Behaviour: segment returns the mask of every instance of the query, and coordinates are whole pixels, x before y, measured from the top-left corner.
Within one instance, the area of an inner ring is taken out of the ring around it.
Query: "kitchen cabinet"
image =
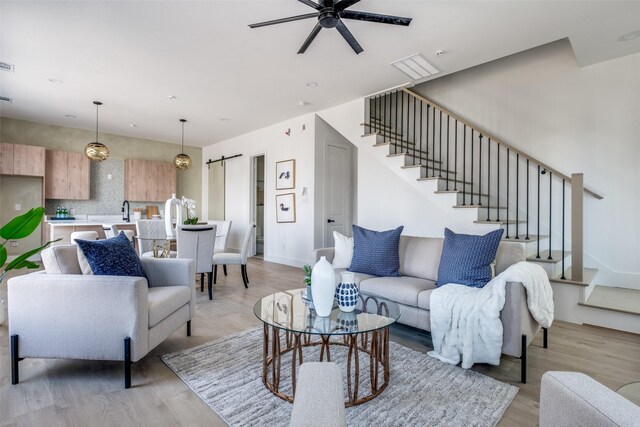
[[[125,199],[132,201],[159,202],[163,202],[170,198],[173,193],[176,193],[176,171],[172,163],[156,161],[136,159],[125,159]]]
[[[82,153],[53,150],[46,150],[45,199],[84,200],[90,199],[90,168],[89,161]]]
[[[18,144],[0,143],[0,174],[27,176],[36,176],[43,177],[45,174],[45,150],[43,147]]]

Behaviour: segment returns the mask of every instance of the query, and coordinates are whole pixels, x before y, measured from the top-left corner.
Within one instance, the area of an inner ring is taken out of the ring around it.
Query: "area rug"
[[[391,373],[389,386],[381,395],[367,403],[346,409],[348,426],[495,426],[518,391],[517,387],[495,380],[482,374],[446,364],[394,342],[390,342]],[[267,390],[261,381],[262,359],[262,328],[256,328],[189,349],[163,356],[162,360],[206,403],[231,426],[288,426],[292,405],[280,399]],[[332,347],[331,356],[340,366],[345,367],[346,352],[339,351],[340,347]],[[289,363],[283,358],[281,385],[290,385]],[[319,347],[304,349],[305,361],[319,360]]]

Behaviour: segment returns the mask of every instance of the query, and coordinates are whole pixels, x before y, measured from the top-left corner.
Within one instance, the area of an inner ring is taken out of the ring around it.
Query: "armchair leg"
[[[12,385],[15,385],[19,383],[19,365],[18,367],[19,361],[19,337],[16,333],[15,335],[11,335],[10,339],[11,351],[11,365]]]
[[[527,373],[527,337],[526,335],[522,335],[521,342],[521,382],[526,385]]]
[[[217,282],[217,265],[214,265],[213,268],[213,283],[216,284]]]
[[[227,268],[226,264],[224,265],[223,266],[223,270],[224,276],[227,276]]]
[[[124,340],[124,359],[125,381],[125,389],[129,389],[131,386],[131,363],[132,365],[131,358],[131,338],[127,336]]]
[[[543,330],[543,346],[545,349],[548,348],[548,328],[542,328]]]
[[[208,273],[208,286],[209,300],[212,300],[212,272]]]
[[[245,288],[248,288],[248,278],[246,272],[246,265],[242,264],[244,265],[241,265],[241,272],[243,281]]]
[[[191,321],[189,320],[186,325],[187,325],[187,336],[191,336]]]

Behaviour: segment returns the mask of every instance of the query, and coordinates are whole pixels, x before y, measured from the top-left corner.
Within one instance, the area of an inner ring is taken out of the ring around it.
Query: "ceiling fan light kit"
[[[100,162],[106,160],[109,156],[109,150],[107,146],[103,144],[98,141],[98,110],[100,105],[103,103],[99,101],[93,101],[93,104],[96,105],[96,137],[95,142],[88,143],[84,150],[85,156],[92,161]]]
[[[302,3],[316,10],[316,12],[268,21],[249,25],[250,28],[255,28],[289,22],[312,18],[317,18],[318,21],[307,38],[299,49],[298,54],[304,54],[322,28],[334,28],[338,31],[351,47],[356,54],[362,53],[363,49],[344,23],[342,19],[347,19],[395,25],[409,26],[411,18],[377,14],[368,12],[345,10],[361,0],[320,0],[320,4],[310,0],[297,0]]]
[[[183,171],[188,169],[192,166],[192,161],[190,157],[186,154],[184,154],[184,125],[187,120],[185,119],[180,119],[182,126],[182,146],[181,153],[175,156],[174,161],[174,165],[178,170]]]

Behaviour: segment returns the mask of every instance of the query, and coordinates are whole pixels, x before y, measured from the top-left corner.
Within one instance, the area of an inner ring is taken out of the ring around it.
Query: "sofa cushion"
[[[84,274],[143,277],[146,278],[146,274],[136,253],[126,236],[122,233],[115,237],[107,239],[94,241],[76,240],[76,243],[79,249],[78,254],[79,263]],[[81,267],[86,262],[90,268],[90,270]]]
[[[406,276],[400,277],[377,277],[360,282],[360,290],[365,293],[378,295],[398,303],[414,307],[418,307],[418,296],[422,291],[435,288],[435,282],[430,280]]]
[[[50,247],[42,251],[41,254],[42,262],[47,274],[82,274],[81,268],[78,259],[78,250],[76,244],[72,245],[61,245]]]
[[[189,303],[191,295],[190,289],[186,286],[166,286],[162,287],[155,287],[149,288],[148,294],[149,312],[149,328],[153,327],[183,306]]]
[[[445,227],[445,238],[438,273],[437,285],[441,286],[450,283],[460,284],[473,287],[483,287],[492,279],[491,263],[496,259],[496,254],[504,229],[499,229],[482,236],[474,235],[458,234]]]
[[[358,284],[363,280],[367,280],[372,278],[376,278],[377,276],[367,274],[363,273],[354,273],[355,277],[355,283]],[[345,268],[338,268],[334,269],[336,280],[336,284],[340,283],[341,277],[341,273],[347,271],[349,271]]]
[[[339,268],[348,268],[351,264],[352,259],[353,255],[354,241],[353,237],[348,237],[336,231],[333,231],[334,243],[334,257],[332,262],[332,266],[334,269]]]
[[[366,229],[353,224],[354,250],[352,261],[348,271],[370,274],[383,277],[396,277],[400,276],[399,269],[400,265],[398,248],[400,235],[403,229],[403,226],[390,230],[380,232]]]
[[[444,238],[419,237],[409,236],[401,236],[399,244],[400,267],[399,271],[402,276],[411,276],[435,281],[436,282]]]
[[[417,307],[426,310],[430,310],[430,298],[431,294],[435,288],[435,287],[432,289],[428,289],[421,292],[418,296],[418,302]]]

